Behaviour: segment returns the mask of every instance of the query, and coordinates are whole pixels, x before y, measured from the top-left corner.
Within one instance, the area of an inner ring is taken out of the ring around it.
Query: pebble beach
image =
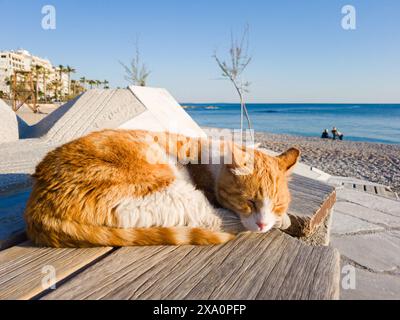
[[[296,147],[300,149],[302,153],[302,161],[306,164],[324,171],[332,175],[357,178],[391,187],[394,192],[400,192],[400,145],[363,142],[345,141],[332,140],[288,135],[257,132],[255,136],[256,142],[261,143],[261,147],[267,148],[277,152],[282,152],[291,147]]]

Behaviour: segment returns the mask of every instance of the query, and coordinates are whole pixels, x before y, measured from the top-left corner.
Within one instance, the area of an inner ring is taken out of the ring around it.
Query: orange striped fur
[[[241,148],[221,142],[220,146],[221,152],[233,149],[234,163],[222,166],[218,181],[200,181],[213,179],[206,166],[194,164],[211,141],[170,134],[151,133],[144,131],[112,130],[97,132],[68,143],[50,152],[37,167],[33,176],[35,181],[25,214],[28,236],[38,245],[56,247],[131,246],[138,245],[176,245],[191,244],[200,245],[219,244],[230,240],[235,236],[217,228],[211,229],[186,225],[159,227],[156,222],[150,227],[121,227],[121,218],[118,214],[118,205],[125,199],[141,199],[170,188],[177,178],[175,170],[172,165],[166,162],[166,155],[175,157],[187,167],[195,185],[203,192],[214,196],[214,200],[224,207],[233,211],[245,219],[252,212],[247,198],[254,198],[255,204],[264,197],[274,198],[274,211],[278,216],[286,212],[290,199],[287,187],[287,171],[297,162],[299,151],[292,149],[279,158],[270,157],[259,151],[254,152],[254,172],[246,176],[236,176],[232,170],[242,166],[243,152]],[[205,175],[198,174],[194,171],[204,168]]]

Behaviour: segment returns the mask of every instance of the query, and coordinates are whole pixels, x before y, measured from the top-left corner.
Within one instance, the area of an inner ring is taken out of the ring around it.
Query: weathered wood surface
[[[371,194],[391,199],[396,200],[400,200],[399,195],[388,187],[376,184],[370,183],[356,183],[342,182],[342,186],[347,189],[353,189],[357,191],[370,193]]]
[[[286,232],[291,235],[298,237],[309,237],[324,223],[336,201],[336,194],[335,187],[322,182],[294,174],[289,183],[289,187],[292,197],[292,201],[288,212],[291,219],[292,225]]]
[[[334,249],[323,247],[310,247],[278,231],[274,231],[266,235],[250,234],[246,233],[224,246],[202,247],[187,246],[181,247],[142,247],[113,249],[109,248],[87,249],[53,249],[32,247],[27,243],[0,251],[0,299],[30,299],[42,296],[46,299],[153,299],[159,298],[173,299],[338,299],[339,255]],[[311,235],[313,230],[319,230],[328,216],[335,201],[335,193],[334,188],[313,180],[295,175],[290,183],[293,200],[289,211],[293,225],[291,229],[292,234],[300,236]],[[53,292],[42,286],[42,282],[46,274],[42,273],[45,266],[55,267],[58,288]],[[27,192],[8,197],[0,208],[5,211],[13,198],[27,197]],[[4,218],[17,221],[17,227],[22,221],[22,206],[15,217],[3,215]],[[5,231],[9,241],[2,244],[10,243],[10,235]]]
[[[19,245],[0,252],[0,300],[5,299],[30,299],[45,291],[51,282],[46,281],[46,275],[49,275],[49,268],[54,268],[55,274],[55,281],[60,282],[77,271],[110,252],[112,248],[76,249],[62,249],[40,248],[33,247],[28,241]]]
[[[339,254],[335,249],[324,247],[316,247],[308,246],[277,230],[265,235],[246,233],[241,235],[236,239],[222,246],[200,247],[191,246],[175,247],[136,247],[119,249],[44,296],[42,299],[214,299],[339,299]]]

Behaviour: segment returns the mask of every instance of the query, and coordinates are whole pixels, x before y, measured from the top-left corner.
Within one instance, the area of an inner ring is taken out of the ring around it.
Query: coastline
[[[309,165],[333,175],[361,179],[391,187],[393,191],[400,193],[400,145],[392,144],[384,144],[380,143],[330,140],[318,138],[298,136],[283,134],[276,134],[256,131],[255,136],[256,143],[260,143],[262,147],[278,152],[282,152],[292,147],[296,147],[300,149],[302,153],[301,161]],[[206,130],[212,128],[202,128]]]
[[[256,133],[255,137],[257,142],[261,142],[261,146],[277,152],[282,152],[291,147],[298,147],[302,153],[302,161],[306,164],[315,167],[332,175],[357,178],[391,187],[393,191],[400,192],[400,146],[398,145],[367,142],[341,141],[326,140],[318,138],[312,138],[279,134],[261,133]]]
[[[291,103],[285,104],[262,103],[254,104],[248,103],[247,108],[255,131],[270,132],[278,134],[285,134],[319,138],[324,129],[332,130],[336,126],[344,135],[346,141],[354,141],[391,144],[400,144],[400,133],[398,124],[400,120],[400,104],[343,104],[338,103],[332,104],[319,103],[315,104],[295,104]],[[215,105],[212,110],[208,104],[197,105],[186,110],[191,117],[203,127],[237,128],[240,122],[240,104],[232,104],[220,103]]]

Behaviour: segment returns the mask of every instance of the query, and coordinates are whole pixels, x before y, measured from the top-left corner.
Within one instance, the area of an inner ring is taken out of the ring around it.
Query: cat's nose
[[[260,231],[264,230],[266,226],[266,224],[259,222],[257,222],[257,226],[259,227]]]

